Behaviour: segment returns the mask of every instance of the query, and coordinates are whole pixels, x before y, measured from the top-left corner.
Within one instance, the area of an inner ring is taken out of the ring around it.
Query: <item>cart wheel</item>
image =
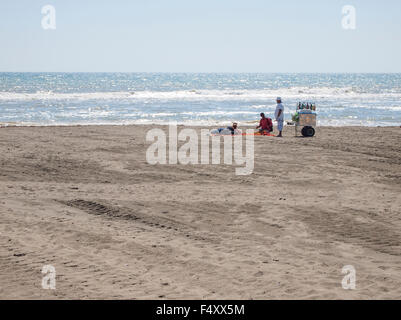
[[[313,137],[315,134],[315,129],[312,127],[307,126],[303,128],[301,132],[304,137]]]

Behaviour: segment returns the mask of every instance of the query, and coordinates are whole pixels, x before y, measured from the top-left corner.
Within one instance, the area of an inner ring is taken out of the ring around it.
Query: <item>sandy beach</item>
[[[149,143],[144,138],[150,126],[78,126],[74,127],[14,127],[0,128],[0,299],[401,299],[401,131],[400,127],[319,127],[315,138],[295,138],[293,128],[285,128],[284,138],[255,137],[255,165],[253,175],[236,177],[234,165],[148,165],[145,156]],[[342,267],[353,265],[356,271],[356,290],[343,290],[341,283],[343,278]],[[53,265],[56,271],[56,290],[42,289],[43,265]]]

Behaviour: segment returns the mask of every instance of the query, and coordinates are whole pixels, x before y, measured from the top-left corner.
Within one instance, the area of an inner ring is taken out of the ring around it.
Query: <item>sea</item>
[[[291,122],[291,115],[295,113],[298,102],[316,103],[318,126],[401,126],[401,74],[298,74],[218,73],[0,73],[0,124],[5,125],[30,126],[67,125],[91,125],[110,124],[117,125],[140,124],[163,124],[174,123],[186,125],[215,126],[228,124],[234,121],[240,124],[250,124],[258,120],[261,111],[273,119],[277,96],[281,97],[285,108],[285,119]]]

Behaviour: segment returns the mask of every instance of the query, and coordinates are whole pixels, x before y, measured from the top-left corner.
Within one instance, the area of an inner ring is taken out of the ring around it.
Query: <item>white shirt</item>
[[[280,103],[278,103],[275,111],[275,117],[277,121],[283,121],[284,119],[284,106]],[[278,117],[279,111],[280,110],[282,111],[280,117]]]

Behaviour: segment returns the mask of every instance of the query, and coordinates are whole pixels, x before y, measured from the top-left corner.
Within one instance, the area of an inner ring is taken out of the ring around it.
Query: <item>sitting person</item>
[[[261,119],[259,124],[260,125],[255,128],[260,130],[258,131],[262,134],[268,134],[272,132],[273,130],[273,126],[272,119],[270,118],[266,118],[265,114],[264,113],[260,113]]]

